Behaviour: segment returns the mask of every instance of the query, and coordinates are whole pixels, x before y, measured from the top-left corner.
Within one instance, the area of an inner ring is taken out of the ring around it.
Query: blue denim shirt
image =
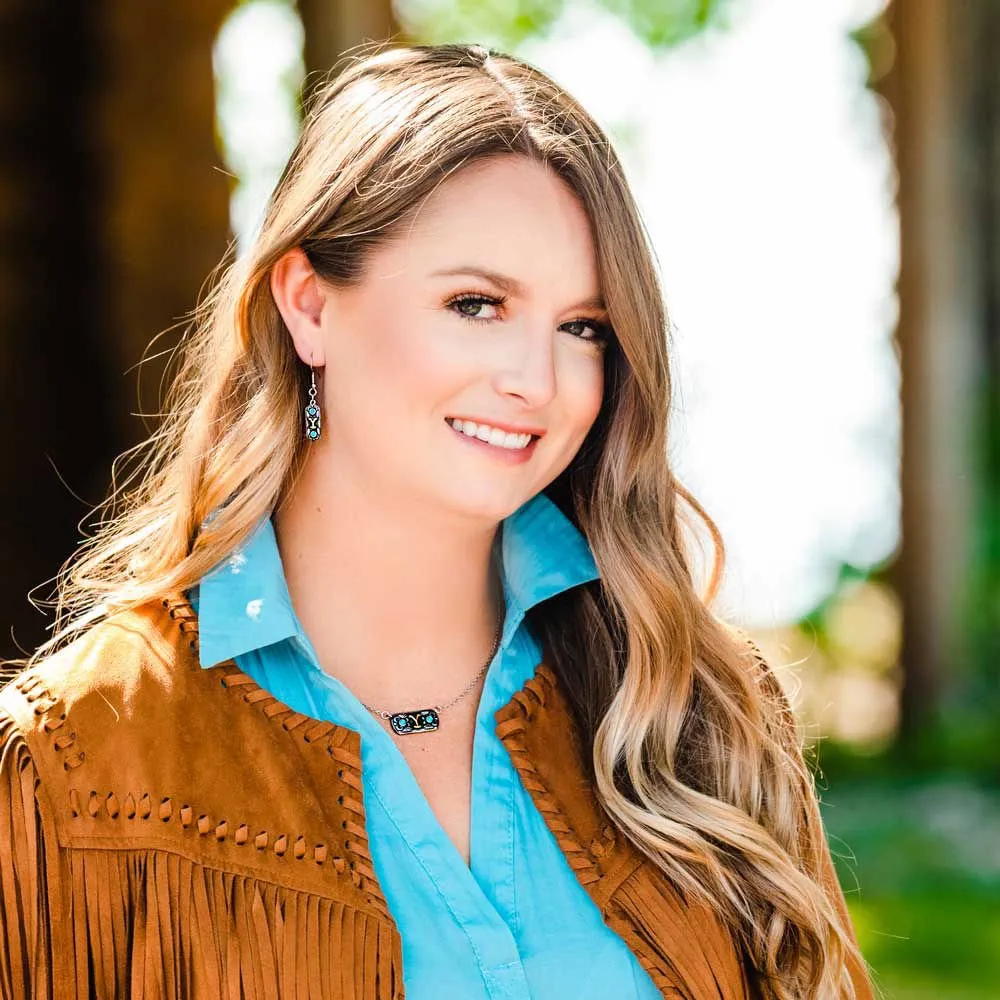
[[[387,732],[344,684],[323,671],[292,607],[271,520],[266,518],[242,545],[202,580],[189,596],[199,613],[200,657],[203,668],[231,658],[273,696],[300,712],[360,732],[366,822],[374,869],[402,938],[404,983],[408,1000],[608,1000],[651,1000],[661,995],[620,937],[610,930],[574,874],[521,781],[495,730],[494,715],[533,674],[542,652],[523,619],[528,609],[563,591],[600,577],[585,537],[544,494],[538,494],[502,523],[500,550],[506,616],[500,646],[489,667],[477,715],[473,749],[470,865],[466,863],[436,818],[404,758]]]

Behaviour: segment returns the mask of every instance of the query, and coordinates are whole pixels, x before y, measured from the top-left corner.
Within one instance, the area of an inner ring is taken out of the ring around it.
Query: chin
[[[514,497],[510,496],[498,496],[496,492],[476,495],[471,492],[464,496],[452,496],[447,505],[456,513],[468,518],[491,524],[498,524],[519,508],[525,502],[530,499],[530,495]]]

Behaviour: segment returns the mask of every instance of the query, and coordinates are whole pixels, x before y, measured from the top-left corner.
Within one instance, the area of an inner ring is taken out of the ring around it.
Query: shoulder
[[[193,618],[182,601],[152,604],[114,615],[13,679],[0,693],[0,757],[12,754],[30,762],[38,777],[38,794],[54,818],[59,842],[65,846],[112,842],[123,833],[173,848],[187,836],[196,817],[220,816],[222,824],[245,810],[246,801],[268,803],[275,787],[293,787],[301,771],[296,743],[274,718],[283,707],[272,698],[246,697],[241,673],[234,664],[221,664],[205,671],[198,662]],[[177,825],[137,823],[155,816],[180,819]],[[325,752],[321,759],[328,771],[333,762]]]
[[[154,754],[156,745],[198,702],[190,697],[190,688],[206,684],[188,637],[171,616],[171,603],[158,601],[116,614],[94,625],[63,648],[18,673],[0,692],[0,714],[5,722],[4,746],[23,742],[45,784],[56,789],[65,784],[86,760],[88,774],[138,769]]]
[[[127,708],[135,699],[143,685],[153,685],[161,694],[175,687],[178,674],[175,662],[183,655],[184,639],[179,629],[171,636],[169,602],[157,602],[115,614],[93,626],[56,652],[21,671],[0,692],[0,709],[11,717],[28,737],[49,731],[59,719],[88,713],[94,703],[110,698]]]
[[[185,603],[170,601],[121,613],[99,624],[62,649],[16,676],[0,693],[0,821],[42,832],[53,871],[67,871],[69,852],[138,851],[145,858],[181,857],[228,878],[233,872],[279,886],[352,903],[357,909],[386,916],[385,905],[370,867],[360,789],[360,737],[356,733],[298,715],[258,687],[230,661],[203,670],[198,662],[195,621]],[[16,881],[42,883],[40,852],[15,833],[20,854],[13,862]],[[4,871],[10,871],[11,843],[0,838],[0,927],[4,920]],[[72,895],[71,906],[91,908],[88,882],[56,887]],[[142,861],[166,873],[165,861]]]

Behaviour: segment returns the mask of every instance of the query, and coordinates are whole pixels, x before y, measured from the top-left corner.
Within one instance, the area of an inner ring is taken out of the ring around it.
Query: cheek
[[[574,364],[561,384],[560,393],[564,400],[564,408],[568,421],[572,426],[574,439],[578,445],[590,430],[600,411],[603,399],[604,383],[603,358],[578,358],[573,358]]]
[[[352,394],[356,404],[368,412],[376,410],[384,416],[426,412],[428,402],[452,386],[461,369],[455,351],[446,337],[434,336],[432,325],[418,308],[401,314],[387,315],[383,314],[363,324],[352,324],[351,335],[355,339],[340,366],[354,385]]]
[[[433,426],[427,420],[464,392],[468,385],[476,380],[477,368],[473,359],[447,336],[431,336],[410,328],[398,341],[391,360],[387,357],[387,389],[395,395],[395,407],[405,410],[414,428]]]

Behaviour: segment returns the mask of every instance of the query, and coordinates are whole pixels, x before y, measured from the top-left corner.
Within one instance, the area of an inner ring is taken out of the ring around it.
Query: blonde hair
[[[274,191],[259,233],[244,258],[226,262],[194,317],[159,428],[136,453],[136,471],[107,499],[104,522],[60,572],[54,636],[31,659],[37,659],[106,615],[190,588],[232,551],[282,499],[304,456],[301,411],[306,375],[269,291],[269,272],[285,251],[300,246],[323,278],[346,285],[361,279],[368,254],[396,234],[398,222],[451,173],[486,156],[520,154],[550,166],[573,189],[591,219],[602,286],[615,336],[605,355],[605,397],[596,423],[572,464],[546,492],[584,532],[595,554],[602,579],[534,608],[530,619],[562,683],[592,754],[596,793],[610,816],[678,887],[706,899],[725,920],[755,971],[763,995],[777,999],[853,997],[846,963],[859,957],[843,918],[821,882],[823,831],[792,719],[772,673],[709,609],[721,571],[724,548],[714,523],[671,473],[666,450],[669,406],[668,324],[649,242],[618,160],[605,134],[584,110],[543,73],[517,59],[473,45],[379,48],[354,57],[313,97],[300,139]],[[685,546],[697,521],[706,527],[716,556],[707,596],[697,594]]]

